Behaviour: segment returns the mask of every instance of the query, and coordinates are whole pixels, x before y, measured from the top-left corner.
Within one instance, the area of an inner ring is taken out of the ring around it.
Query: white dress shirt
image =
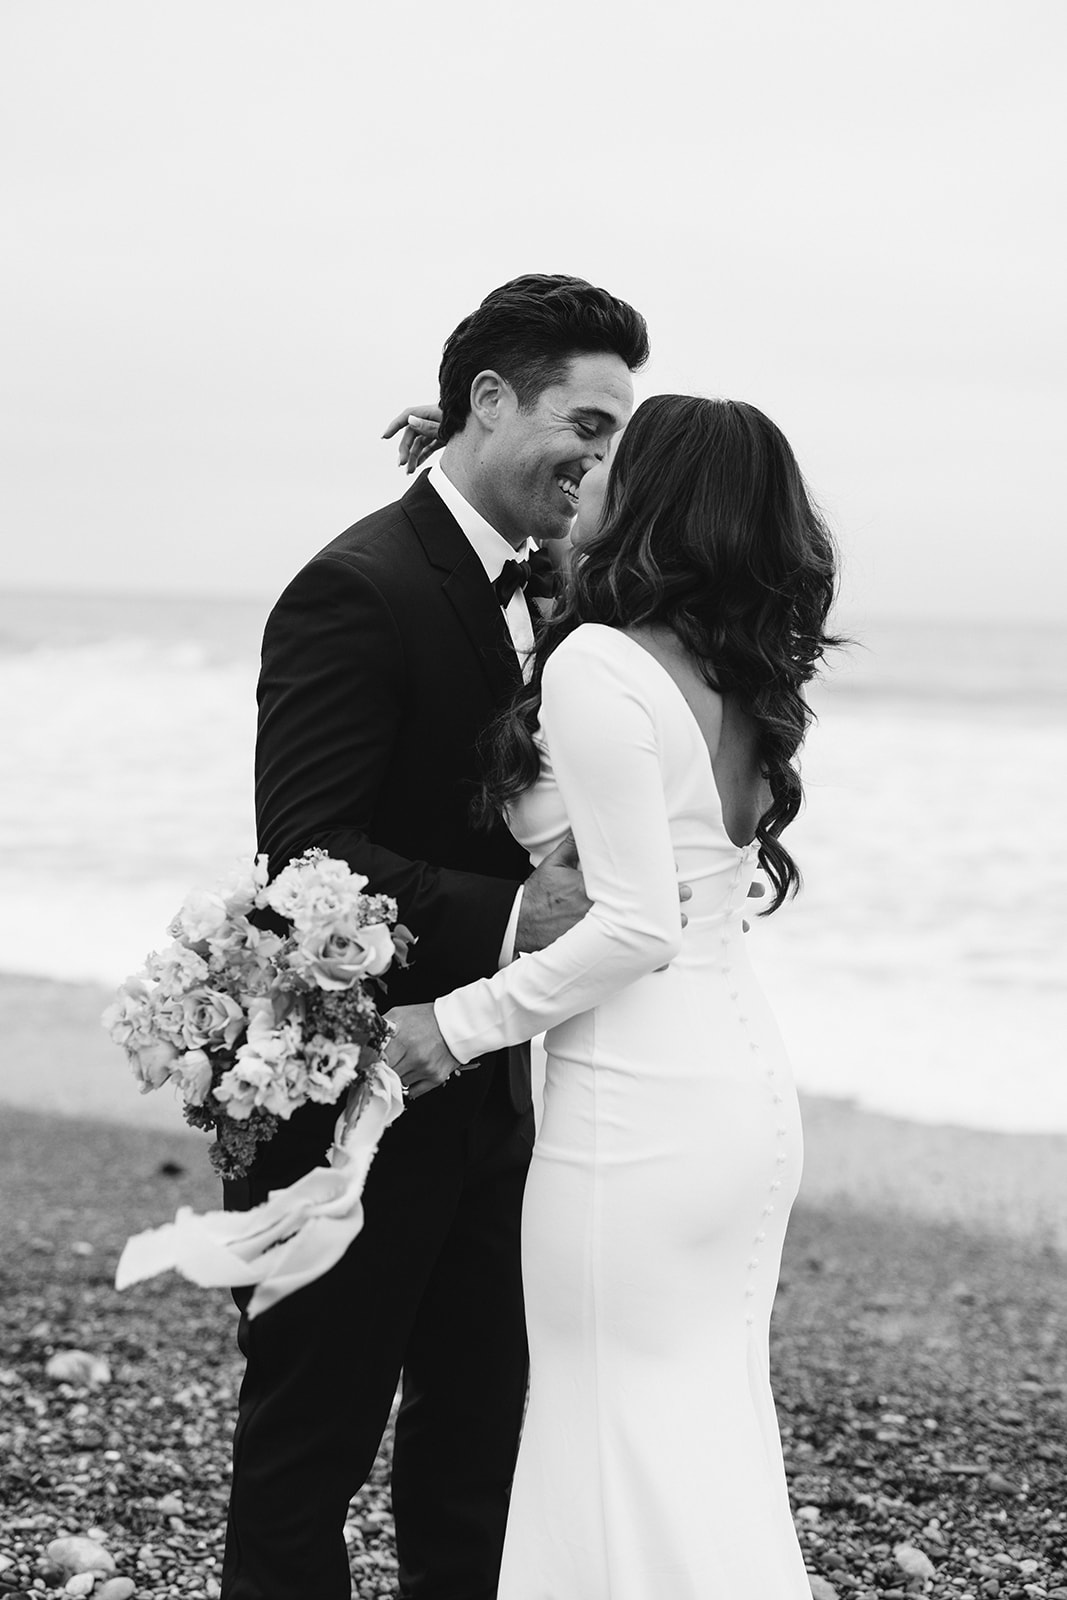
[[[507,542],[466,499],[446,475],[439,460],[429,466],[426,477],[455,520],[481,562],[490,583],[494,583],[508,560],[525,561],[536,546],[529,540],[517,549]],[[516,590],[503,614],[517,654],[524,679],[528,679],[532,670],[533,626],[524,592],[521,588]],[[516,896],[506,929],[498,963],[500,967],[507,966],[514,959],[517,928],[523,891],[521,887]]]
[[[466,499],[446,475],[440,462],[435,461],[426,472],[430,483],[458,524],[482,564],[490,583],[494,583],[508,561],[526,561],[537,546],[529,539],[517,549],[504,539]],[[528,680],[532,667],[531,653],[534,641],[532,620],[524,592],[521,588],[516,590],[503,612],[524,676]]]

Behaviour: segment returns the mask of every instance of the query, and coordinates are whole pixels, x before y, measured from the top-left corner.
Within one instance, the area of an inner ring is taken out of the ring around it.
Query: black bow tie
[[[517,590],[524,589],[528,597],[551,598],[555,593],[555,569],[550,557],[542,550],[535,550],[527,561],[508,560],[494,582],[493,586],[499,605],[505,609]]]

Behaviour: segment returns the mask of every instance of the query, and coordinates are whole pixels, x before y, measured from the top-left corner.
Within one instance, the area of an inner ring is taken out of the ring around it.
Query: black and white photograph
[[[6,0],[0,11],[0,410],[0,1600],[1067,1600],[1067,553],[1061,477],[1067,426],[1066,11],[1054,0],[817,1],[376,5],[324,0]]]

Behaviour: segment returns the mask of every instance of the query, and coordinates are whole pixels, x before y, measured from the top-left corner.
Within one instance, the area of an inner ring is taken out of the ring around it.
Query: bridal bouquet
[[[390,1032],[372,996],[392,962],[405,966],[412,935],[398,923],[395,900],[365,893],[367,880],[319,849],[294,860],[269,884],[263,855],[250,872],[223,890],[191,892],[170,927],[174,943],[148,957],[141,973],[127,979],[103,1017],[104,1027],[125,1051],[143,1093],[175,1082],[188,1123],[216,1133],[210,1159],[223,1177],[244,1177],[256,1151],[294,1111],[311,1102],[334,1104],[347,1095],[327,1163],[249,1212],[196,1215],[184,1208],[173,1223],[129,1240],[118,1269],[118,1288],[173,1266],[201,1284],[258,1284],[250,1315],[319,1274],[337,1259],[362,1225],[360,1194],[381,1132],[403,1109],[400,1082],[381,1057]],[[284,936],[255,926],[252,913],[272,909],[292,925]]]

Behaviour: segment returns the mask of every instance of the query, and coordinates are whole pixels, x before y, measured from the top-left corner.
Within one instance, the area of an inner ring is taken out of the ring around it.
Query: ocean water
[[[910,1118],[1005,1130],[1067,1130],[1067,845],[1060,822],[1067,785],[1067,629],[870,623],[812,699],[820,717],[803,754],[807,807],[787,837],[806,877],[803,893],[774,917],[753,923],[752,954],[783,1025],[802,1087]],[[258,645],[268,601],[8,593],[0,600],[0,970],[116,983],[165,937],[165,928],[188,886],[211,883],[253,850],[252,771]]]

